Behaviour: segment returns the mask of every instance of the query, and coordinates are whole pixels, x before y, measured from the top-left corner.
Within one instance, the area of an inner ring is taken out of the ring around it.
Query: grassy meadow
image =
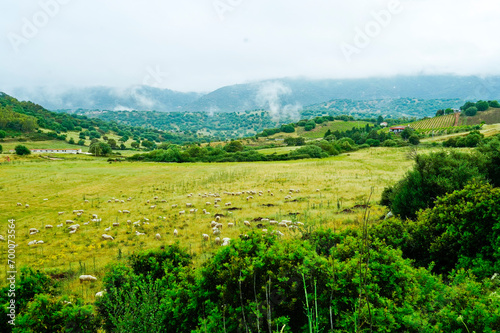
[[[414,162],[406,158],[407,148],[372,148],[325,159],[275,162],[203,164],[136,163],[126,162],[108,164],[105,158],[66,156],[61,160],[47,160],[35,155],[14,159],[9,163],[5,162],[5,154],[0,159],[0,197],[0,235],[6,236],[8,219],[16,219],[16,265],[24,265],[43,270],[53,275],[60,274],[67,277],[61,281],[64,292],[91,299],[101,286],[101,280],[82,289],[78,281],[78,274],[91,274],[102,279],[106,264],[135,251],[167,245],[178,241],[196,255],[196,260],[201,263],[217,249],[210,225],[216,214],[224,214],[220,221],[224,225],[220,237],[235,238],[252,230],[259,232],[257,218],[267,218],[279,221],[285,219],[303,222],[306,229],[327,227],[338,230],[358,223],[364,213],[362,206],[371,195],[370,215],[374,221],[387,212],[376,204],[384,187],[398,181]],[[297,237],[301,231],[263,224],[269,233],[276,229],[281,230],[285,237]],[[78,232],[69,235],[67,220],[71,220],[80,225]],[[220,194],[220,208],[214,207],[214,193]],[[237,195],[223,194],[253,190],[258,193]],[[198,211],[191,214],[185,203],[192,203]],[[94,213],[103,221],[83,224],[91,220]],[[101,236],[105,233],[114,237],[113,241],[104,241]],[[43,240],[44,244],[29,246],[28,241]],[[40,232],[34,236],[29,234],[29,228],[37,228]],[[210,240],[206,243],[201,236],[205,233],[210,235]],[[79,218],[72,210],[85,210]],[[2,250],[0,258],[6,260],[7,251]],[[174,228],[179,231],[178,237],[173,237]],[[137,237],[136,230],[147,234]],[[154,239],[157,233],[161,234],[161,240]],[[244,221],[250,221],[251,227],[244,225]],[[126,221],[140,222],[137,226]],[[45,225],[53,225],[52,229],[46,229]],[[129,209],[130,214],[119,213]],[[226,225],[234,222],[233,229]],[[184,209],[186,214],[178,215]]]

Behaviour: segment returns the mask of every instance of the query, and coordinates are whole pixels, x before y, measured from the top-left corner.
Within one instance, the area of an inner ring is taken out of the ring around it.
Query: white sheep
[[[220,235],[221,232],[220,229],[219,229],[216,227],[215,227],[211,230],[213,230],[213,234],[216,235]]]
[[[204,241],[208,241],[209,239],[209,235],[207,234],[202,234],[203,239]]]
[[[120,225],[121,224],[117,222],[113,222],[115,223],[112,223],[112,226],[116,227]]]
[[[58,215],[63,215],[65,213],[63,212],[58,212]]]
[[[82,283],[86,281],[97,281],[97,278],[91,275],[82,275],[79,277],[80,283]]]
[[[191,207],[194,205],[191,203],[186,203],[186,207]]]
[[[77,229],[73,229],[69,231],[69,234],[75,234],[77,231]]]
[[[62,223],[56,226],[57,227],[59,228],[63,226],[63,224]]]
[[[178,236],[178,232],[177,229],[174,229],[173,233],[175,238],[176,237]]]
[[[249,221],[244,221],[244,225],[249,226],[250,228],[251,225]]]
[[[216,237],[214,240],[214,241],[216,245],[220,245],[221,241],[219,237]]]
[[[230,238],[223,238],[223,241],[222,246],[226,246],[229,245],[230,241]]]
[[[185,214],[185,211],[183,210],[181,211],[179,211],[179,215],[181,215]]]
[[[44,244],[44,241],[40,240],[35,243],[37,244]]]
[[[178,206],[178,204],[174,204],[170,207],[175,208],[179,207]]]
[[[0,241],[5,241],[5,240],[4,236],[0,235]]]
[[[103,297],[105,292],[106,292],[106,288],[104,291],[100,291],[95,294],[95,297]]]
[[[234,227],[234,223],[228,223],[228,228],[230,228]]]
[[[71,224],[75,222],[72,220],[66,220],[66,224]]]
[[[27,244],[30,246],[38,244],[37,243],[37,242],[35,239],[34,241],[31,241]]]
[[[139,236],[147,235],[144,233],[142,233],[138,231],[136,231],[136,235]]]
[[[104,240],[114,240],[114,239],[111,235],[103,234],[102,237]]]
[[[130,211],[128,210],[123,210],[122,213],[126,214],[130,214]]]
[[[151,207],[150,205],[150,209],[155,209],[156,207],[156,205],[152,205]]]
[[[161,236],[158,232],[155,236],[156,239],[159,240],[161,239]]]
[[[22,206],[22,203],[19,203],[18,201],[17,206]]]
[[[106,228],[105,229],[106,232],[111,230],[111,227],[108,227]]]

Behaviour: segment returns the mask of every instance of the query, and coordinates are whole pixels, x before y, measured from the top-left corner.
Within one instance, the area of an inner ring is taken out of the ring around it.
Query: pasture
[[[7,220],[16,219],[16,263],[18,267],[26,265],[63,278],[61,282],[63,292],[91,299],[100,286],[106,264],[136,251],[168,245],[177,241],[191,251],[200,264],[218,248],[210,224],[218,213],[223,226],[219,237],[236,238],[251,231],[259,232],[280,230],[286,237],[298,237],[300,233],[322,227],[336,229],[357,225],[365,212],[364,206],[370,197],[369,211],[372,222],[388,212],[376,204],[384,187],[398,181],[414,162],[406,157],[408,148],[372,148],[320,160],[307,160],[278,162],[204,164],[200,163],[182,164],[121,162],[109,164],[105,159],[66,157],[62,160],[52,161],[33,156],[1,164],[0,193],[0,235],[7,236]],[[260,218],[279,221],[286,220],[305,223],[295,229],[269,224]],[[90,274],[98,277],[98,282],[81,289],[78,280],[78,274]],[[0,259],[5,262],[7,253],[6,241],[1,243]],[[68,227],[77,224],[81,225],[76,233],[70,234]],[[29,228],[37,228],[40,232],[30,236]],[[42,240],[44,244],[28,245],[32,240]],[[115,240],[103,240],[102,234],[111,235]],[[201,234],[209,234],[209,240],[205,241]],[[84,210],[79,217],[75,210]],[[174,229],[178,230],[178,236],[174,237]],[[155,234],[161,234],[161,239],[156,239]],[[94,213],[99,219],[92,221]],[[215,206],[216,198],[222,201]],[[138,236],[137,231],[146,234]]]

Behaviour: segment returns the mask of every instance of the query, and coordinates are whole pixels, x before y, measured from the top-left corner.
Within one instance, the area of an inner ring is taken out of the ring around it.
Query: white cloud
[[[58,1],[62,2],[58,11],[27,43],[20,45],[16,54],[8,38],[12,32],[21,36],[25,21],[33,22],[33,16],[43,10],[38,0],[2,2],[0,11],[0,87],[70,85],[86,86],[103,85],[121,87],[137,85],[143,83],[147,68],[160,68],[169,75],[161,82],[161,87],[186,91],[209,91],[224,85],[285,76],[306,76],[316,78],[336,78],[419,73],[500,74],[500,48],[494,38],[500,26],[497,14],[500,10],[500,3],[488,0],[469,1],[461,0],[401,0],[402,12],[392,16],[391,21],[348,63],[339,47],[343,42],[352,43],[358,28],[362,30],[373,21],[373,13],[387,9],[392,0],[314,1],[280,0],[270,1],[256,0],[219,0],[233,5],[231,10],[225,12],[223,21],[213,5],[215,0],[167,1],[109,0],[105,1],[89,0],[40,0],[44,3]]]

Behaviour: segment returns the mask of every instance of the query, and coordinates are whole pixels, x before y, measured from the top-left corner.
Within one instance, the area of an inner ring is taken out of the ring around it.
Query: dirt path
[[[455,118],[454,127],[458,126],[459,121],[460,113],[456,113],[454,114]]]

